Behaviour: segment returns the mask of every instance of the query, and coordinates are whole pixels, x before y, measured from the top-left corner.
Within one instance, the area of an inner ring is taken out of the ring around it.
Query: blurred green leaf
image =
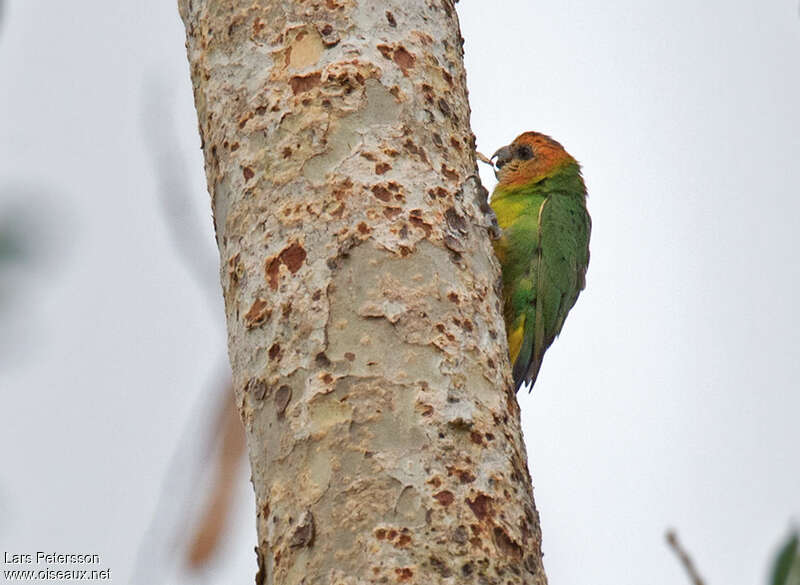
[[[17,261],[21,259],[25,256],[25,246],[17,234],[7,232],[2,230],[0,226],[0,263],[10,261]]]
[[[800,585],[800,540],[796,531],[794,532],[782,547],[775,561],[772,574],[771,585]]]

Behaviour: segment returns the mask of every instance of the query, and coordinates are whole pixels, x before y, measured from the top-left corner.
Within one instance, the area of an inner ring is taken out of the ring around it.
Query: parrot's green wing
[[[584,286],[589,257],[588,244],[591,224],[585,205],[584,192],[572,190],[544,192],[527,192],[524,197],[503,198],[492,203],[505,234],[494,244],[503,269],[505,317],[516,390],[524,383],[535,382],[545,352],[562,329],[565,318]],[[523,200],[526,205],[518,207]]]
[[[523,378],[522,371],[523,364],[515,365],[515,381],[533,382],[538,374],[543,355],[561,331],[568,312],[574,305],[581,291],[585,286],[585,276],[589,259],[588,245],[591,223],[583,197],[570,193],[555,192],[549,196],[540,209],[539,220],[539,245],[534,263],[537,280],[531,354]]]

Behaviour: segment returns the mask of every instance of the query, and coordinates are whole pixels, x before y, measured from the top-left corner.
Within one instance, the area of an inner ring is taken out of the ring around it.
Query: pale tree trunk
[[[482,205],[485,194],[477,179],[459,28],[452,0],[180,0],[218,240],[236,398],[246,432],[257,506],[259,584],[454,583],[547,583],[541,563],[540,533],[521,434],[518,408],[511,386],[504,330],[496,287],[498,276]]]

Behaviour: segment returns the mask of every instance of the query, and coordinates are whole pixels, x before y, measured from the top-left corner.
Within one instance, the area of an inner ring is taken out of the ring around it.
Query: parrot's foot
[[[479,161],[489,165],[490,166],[494,169],[494,164],[491,160],[491,159],[487,157],[480,152],[476,150],[476,157]]]
[[[502,235],[502,231],[499,227],[496,215],[494,211],[489,204],[488,200],[489,196],[488,190],[482,184],[480,178],[476,173],[466,178],[465,185],[471,183],[474,190],[475,198],[475,202],[478,208],[483,215],[485,221],[482,225],[487,229],[492,240],[498,240]],[[480,153],[476,153],[481,156]]]

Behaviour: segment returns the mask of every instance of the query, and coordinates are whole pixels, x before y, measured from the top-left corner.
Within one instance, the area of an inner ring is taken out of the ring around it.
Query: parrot
[[[508,145],[501,148],[492,156],[498,181],[489,202],[498,222],[501,234],[492,243],[501,267],[504,314],[515,393],[528,382],[531,391],[541,367],[544,354],[561,331],[567,315],[585,286],[585,277],[589,261],[589,245],[591,222],[586,205],[587,194],[579,163],[556,140],[537,132],[524,132]]]

